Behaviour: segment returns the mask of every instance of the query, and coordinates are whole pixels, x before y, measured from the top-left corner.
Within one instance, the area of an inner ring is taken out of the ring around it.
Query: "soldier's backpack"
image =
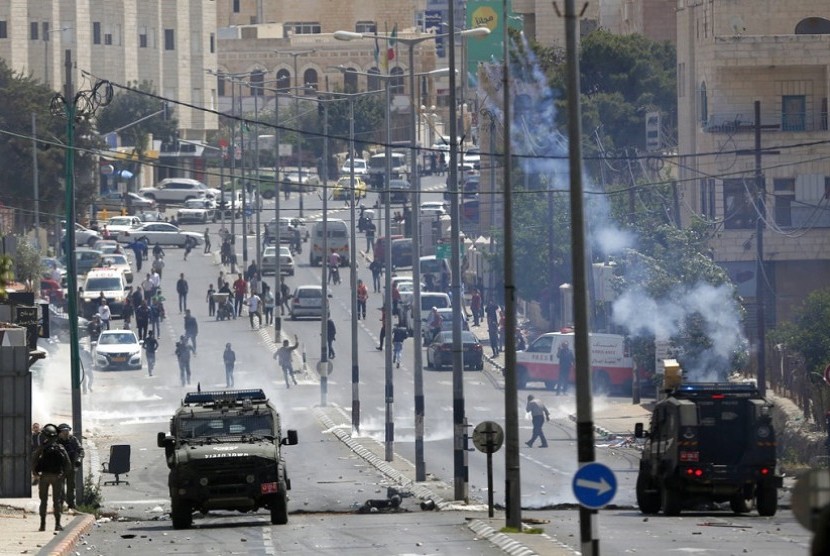
[[[63,454],[66,451],[56,442],[52,442],[44,445],[36,466],[36,470],[40,473],[46,473],[59,474],[64,472],[65,460]]]

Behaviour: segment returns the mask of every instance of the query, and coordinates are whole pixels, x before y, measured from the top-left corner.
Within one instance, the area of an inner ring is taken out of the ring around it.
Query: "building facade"
[[[825,287],[830,277],[830,138],[827,119],[827,100],[830,95],[830,21],[825,0],[803,0],[785,3],[748,0],[677,1],[679,146],[679,182],[682,192],[682,219],[685,224],[700,216],[717,225],[718,231],[712,243],[713,258],[728,270],[747,303],[750,327],[755,316],[756,280],[763,280],[768,290],[765,319],[770,325],[791,318],[793,311],[811,291]],[[763,249],[759,252],[756,227],[759,216],[762,220]],[[755,102],[760,102],[760,131],[756,145]],[[764,262],[762,276],[755,271],[758,258]]]
[[[39,79],[56,91],[61,90],[65,81],[65,51],[71,51],[73,66],[72,80],[76,90],[90,88],[99,78],[123,85],[146,81],[151,82],[158,94],[179,103],[175,108],[182,139],[204,140],[206,131],[217,128],[217,116],[199,108],[216,109],[215,80],[204,72],[204,67],[216,67],[216,3],[199,0],[179,0],[175,2],[148,2],[140,0],[79,0],[72,2],[57,0],[13,0],[0,4],[0,55],[13,70]]]

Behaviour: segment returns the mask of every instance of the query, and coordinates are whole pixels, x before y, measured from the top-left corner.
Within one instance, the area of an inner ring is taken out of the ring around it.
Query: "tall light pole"
[[[299,97],[295,97],[295,111],[297,115],[297,153],[299,201],[299,217],[302,218],[304,214],[304,189],[302,185],[302,142],[300,130],[299,107]],[[276,50],[275,53],[291,56],[293,61],[294,89],[300,89],[299,80],[297,59],[299,56],[310,55],[316,52],[316,49],[290,51]]]
[[[414,47],[422,42],[446,36],[448,35],[429,35],[413,38],[393,37],[396,41],[408,47],[410,113],[410,158],[412,197],[411,225],[413,248],[413,306],[419,309],[412,314],[420,314],[421,297],[420,256],[421,250],[420,211],[420,178],[417,161],[417,125],[416,120]],[[422,335],[420,318],[414,318],[413,323],[414,343],[418,346],[414,351],[414,391],[416,482],[426,480],[424,446],[425,399],[423,389],[423,379],[421,339]],[[374,34],[353,33],[346,31],[336,31],[333,36],[339,40],[350,40],[366,38],[376,38]],[[490,31],[484,27],[459,31],[458,35],[480,37],[488,35]],[[387,271],[391,263],[391,246],[390,233],[388,228],[386,232],[387,262]],[[387,165],[391,158],[388,152],[391,144],[387,136]],[[377,36],[387,41],[392,40],[392,36]],[[451,80],[454,68],[450,66]],[[387,290],[392,285],[387,282]],[[387,272],[388,282],[391,273]],[[453,305],[461,305],[457,302]]]
[[[52,33],[55,32],[61,33],[72,29],[72,27],[59,27],[61,28],[47,29],[43,29],[44,57],[44,84],[51,87],[49,80],[49,45]]]

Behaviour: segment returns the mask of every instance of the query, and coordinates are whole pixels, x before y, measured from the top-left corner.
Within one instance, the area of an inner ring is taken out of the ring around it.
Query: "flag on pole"
[[[388,66],[388,62],[394,59],[396,54],[397,34],[397,23],[393,28],[392,32],[388,41],[387,56],[387,68]]]
[[[377,32],[377,28],[375,28],[374,47],[374,59],[376,67],[380,67],[380,63],[379,58],[380,51]]]

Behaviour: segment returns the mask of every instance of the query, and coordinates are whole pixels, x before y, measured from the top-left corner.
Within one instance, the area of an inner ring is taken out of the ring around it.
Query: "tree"
[[[39,279],[41,275],[42,268],[39,251],[31,244],[27,238],[23,236],[18,236],[16,253],[13,261],[15,277],[17,281],[28,284],[32,284],[36,290],[39,286]]]
[[[0,58],[0,89],[4,99],[0,106],[0,128],[4,129],[0,137],[0,166],[8,171],[0,172],[0,203],[18,210],[27,224],[33,222],[33,155],[37,160],[39,178],[40,218],[42,224],[49,225],[63,218],[65,213],[64,204],[65,151],[63,147],[66,135],[67,121],[62,113],[52,114],[49,107],[55,92],[34,79],[17,73],[10,69],[4,60]],[[75,124],[75,199],[77,207],[88,203],[94,194],[94,153],[98,144],[86,119],[79,119]],[[32,117],[33,113],[35,117],[38,143],[33,153],[32,136]]]

